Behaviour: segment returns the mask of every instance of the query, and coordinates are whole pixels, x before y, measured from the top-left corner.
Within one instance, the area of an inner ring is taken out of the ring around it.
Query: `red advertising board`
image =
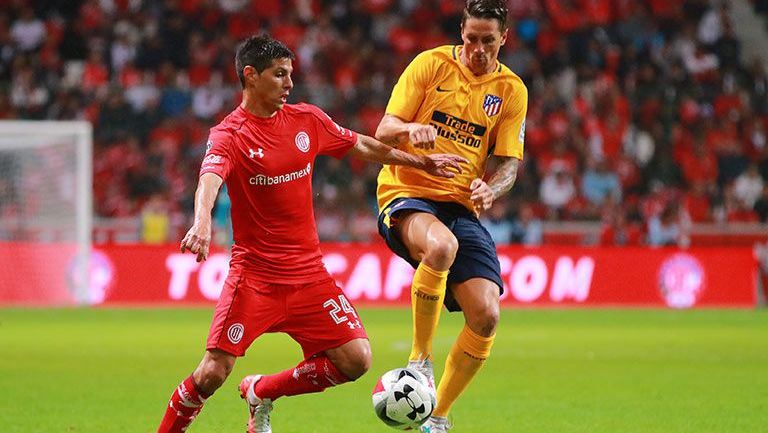
[[[695,248],[687,250],[638,248],[518,247],[500,247],[498,251],[505,288],[501,304],[511,306],[609,306],[689,308],[694,307],[752,307],[756,305],[757,263],[750,248]],[[121,305],[213,303],[217,299],[228,270],[228,256],[223,253],[213,253],[205,263],[197,263],[193,254],[181,254],[173,247],[132,245],[102,247],[94,250],[90,265],[90,289],[87,299],[93,305]],[[0,243],[0,305],[50,305],[73,304],[76,300],[71,289],[71,253],[58,247]],[[382,245],[323,244],[325,265],[351,300],[359,304],[395,305],[408,303],[412,268]]]

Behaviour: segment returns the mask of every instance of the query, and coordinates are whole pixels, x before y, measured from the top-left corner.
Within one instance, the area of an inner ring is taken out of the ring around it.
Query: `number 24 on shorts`
[[[356,312],[344,295],[338,295],[338,301],[334,298],[328,299],[323,305],[324,308],[331,308],[329,314],[336,324],[339,324],[350,321],[348,324],[352,330],[356,327],[361,327],[358,317]],[[348,315],[351,315],[355,320],[350,319]],[[343,314],[339,313],[343,312]]]

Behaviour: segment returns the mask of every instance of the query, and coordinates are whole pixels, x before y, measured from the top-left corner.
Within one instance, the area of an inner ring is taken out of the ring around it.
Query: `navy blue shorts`
[[[490,235],[473,213],[460,204],[449,202],[440,202],[417,198],[396,198],[379,214],[378,221],[379,233],[393,252],[404,259],[415,268],[420,263],[410,256],[397,231],[390,227],[390,220],[405,212],[421,211],[435,215],[456,237],[459,245],[456,257],[449,271],[447,284],[449,289],[446,291],[445,304],[449,311],[461,311],[450,289],[452,285],[478,277],[487,279],[497,284],[501,294],[504,290],[500,272],[500,268],[495,245]]]

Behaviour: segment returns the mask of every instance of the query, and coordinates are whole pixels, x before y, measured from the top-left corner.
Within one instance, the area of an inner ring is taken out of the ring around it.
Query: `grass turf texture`
[[[743,433],[768,431],[768,311],[548,310],[504,310],[493,354],[483,371],[453,410],[455,432],[495,432]],[[0,309],[0,431],[5,433],[52,432],[81,433],[154,432],[173,388],[191,372],[201,357],[212,309],[128,310],[99,309],[37,310]],[[370,393],[378,374],[403,364],[409,350],[409,311],[402,309],[360,309],[373,345],[373,370],[357,382],[315,394],[278,400],[272,417],[275,433],[360,432],[372,433],[392,431],[377,420],[371,408]],[[247,410],[235,389],[242,375],[258,372],[272,372],[295,365],[301,356],[298,346],[285,335],[268,335],[257,341],[188,431],[192,433],[244,432]],[[439,375],[446,354],[463,323],[460,315],[444,314],[435,345]]]

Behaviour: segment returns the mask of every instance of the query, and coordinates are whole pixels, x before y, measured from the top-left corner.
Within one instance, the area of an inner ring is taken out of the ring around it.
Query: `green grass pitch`
[[[453,410],[454,432],[629,433],[733,433],[768,432],[768,311],[554,310],[504,310],[493,354],[480,375]],[[38,310],[0,309],[0,431],[4,433],[54,432],[71,433],[154,432],[173,388],[192,371],[201,357],[212,309],[94,309]],[[275,433],[350,432],[392,432],[375,418],[369,394],[378,375],[405,362],[410,340],[409,310],[401,309],[360,309],[375,351],[372,371],[357,382],[316,394],[279,400],[272,415]],[[192,426],[189,433],[243,432],[248,411],[235,390],[241,376],[256,372],[272,372],[295,365],[301,356],[297,344],[283,335],[269,335],[256,342]],[[444,314],[434,347],[439,367],[462,324],[461,316]]]

